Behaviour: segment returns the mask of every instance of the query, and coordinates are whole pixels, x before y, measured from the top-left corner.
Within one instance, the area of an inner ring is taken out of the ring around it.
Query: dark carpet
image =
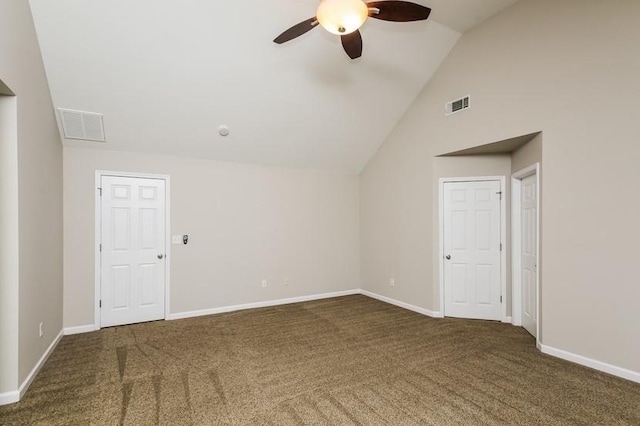
[[[544,355],[536,350],[534,339],[520,328],[495,322],[452,319],[433,319],[360,295],[174,321],[163,321],[105,329],[91,333],[64,337],[20,403],[0,407],[0,425],[143,425],[152,424],[175,425],[302,425],[379,425],[500,425],[640,425],[640,385]]]

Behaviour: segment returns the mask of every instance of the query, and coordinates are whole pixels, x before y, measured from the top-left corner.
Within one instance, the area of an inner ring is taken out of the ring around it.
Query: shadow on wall
[[[500,141],[477,146],[461,150],[438,155],[437,157],[451,157],[477,155],[491,155],[508,154],[513,157],[523,148],[531,143],[534,145],[541,146],[541,131],[519,136]],[[537,144],[533,142],[537,140]]]

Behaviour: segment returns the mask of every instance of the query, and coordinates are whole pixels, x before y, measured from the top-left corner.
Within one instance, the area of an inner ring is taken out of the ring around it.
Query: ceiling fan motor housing
[[[322,0],[317,9],[316,15],[319,22],[326,30],[334,34],[339,35],[349,34],[360,28],[367,18],[368,14],[368,6],[361,0]]]

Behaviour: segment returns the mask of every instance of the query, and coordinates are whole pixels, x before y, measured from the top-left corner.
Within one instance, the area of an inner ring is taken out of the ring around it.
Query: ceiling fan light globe
[[[344,35],[349,34],[359,29],[368,17],[368,6],[361,0],[322,0],[317,9],[316,17],[321,26],[331,33],[338,35]]]

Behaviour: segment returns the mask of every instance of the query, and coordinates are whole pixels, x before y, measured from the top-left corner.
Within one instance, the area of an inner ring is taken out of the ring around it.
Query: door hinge
[[[99,190],[99,196],[102,197],[102,188],[100,187],[96,188]]]
[[[501,191],[495,193],[499,195],[499,198],[501,201],[503,192]]]
[[[102,302],[103,301],[99,300],[99,305],[100,309],[102,306]]]
[[[500,251],[502,251],[503,246],[501,242],[500,245]]]
[[[102,244],[99,244],[99,251],[102,252]]]
[[[504,302],[503,301],[503,298],[501,294],[500,299],[500,303]]]

